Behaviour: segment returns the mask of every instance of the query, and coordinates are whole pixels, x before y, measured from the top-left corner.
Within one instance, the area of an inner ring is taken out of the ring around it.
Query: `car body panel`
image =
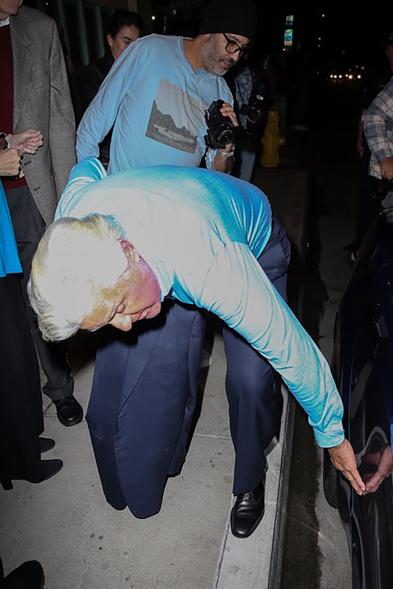
[[[359,469],[364,481],[368,481],[377,469],[393,462],[392,445],[393,401],[393,224],[386,222],[386,215],[381,213],[367,235],[341,302],[336,319],[333,371],[344,405],[344,425],[346,434],[354,449]],[[337,505],[346,528],[352,559],[353,589],[393,589],[393,477],[390,473],[375,492],[359,497],[341,474],[337,478]]]

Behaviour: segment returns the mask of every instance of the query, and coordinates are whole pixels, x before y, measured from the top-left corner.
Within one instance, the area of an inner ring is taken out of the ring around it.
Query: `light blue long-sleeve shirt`
[[[90,156],[98,156],[99,144],[114,125],[111,142],[110,161],[110,173],[143,166],[162,164],[185,166],[199,166],[206,150],[205,136],[206,132],[205,111],[214,100],[220,99],[232,104],[233,97],[223,77],[212,74],[201,68],[194,71],[185,54],[183,37],[151,35],[137,40],[128,47],[115,62],[96,96],[84,114],[77,132],[77,151],[78,161]]]
[[[136,169],[107,177],[104,169],[96,158],[89,158],[74,167],[57,209],[56,219],[67,216],[80,218],[92,213],[113,216],[120,225],[126,238],[132,242],[156,274],[160,285],[162,298],[168,295],[182,302],[193,304],[214,313],[240,334],[262,355],[271,363],[308,414],[319,446],[326,447],[338,445],[344,438],[342,423],[343,407],[328,365],[324,357],[265,275],[257,260],[269,239],[271,230],[271,210],[268,200],[260,190],[252,185],[222,173],[196,168],[165,166]]]

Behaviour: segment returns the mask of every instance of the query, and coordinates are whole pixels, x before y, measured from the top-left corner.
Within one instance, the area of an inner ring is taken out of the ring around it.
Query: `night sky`
[[[318,4],[305,8],[293,2],[264,2],[257,0],[260,13],[260,30],[256,44],[262,53],[281,50],[282,46],[285,18],[286,14],[294,14],[294,53],[304,52],[312,55],[314,62],[329,67],[342,64],[355,65],[359,62],[368,67],[372,67],[383,58],[383,42],[389,32],[393,30],[393,2],[375,4],[374,12],[370,10],[370,3],[364,3],[364,7],[355,9],[349,4],[343,3],[335,5],[331,2]],[[165,8],[169,11],[174,9],[177,11],[180,27],[192,14],[197,21],[197,15],[203,12],[204,0],[154,0],[152,9],[161,10]]]

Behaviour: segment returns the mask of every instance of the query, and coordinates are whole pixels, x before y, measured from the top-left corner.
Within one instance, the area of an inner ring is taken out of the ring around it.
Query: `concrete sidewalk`
[[[68,429],[58,423],[53,405],[46,406],[44,435],[56,439],[56,447],[43,458],[60,458],[65,462],[62,471],[49,481],[34,485],[19,481],[15,482],[13,491],[0,491],[0,554],[7,572],[26,560],[38,559],[45,569],[48,589],[213,589],[276,588],[279,584],[282,509],[285,505],[291,433],[291,413],[285,390],[280,438],[270,452],[266,494],[266,514],[256,532],[247,540],[236,539],[230,534],[229,517],[232,500],[233,451],[229,431],[228,413],[224,385],[226,367],[221,336],[216,334],[211,364],[206,383],[202,411],[182,473],[168,481],[161,512],[148,520],[136,520],[128,510],[115,511],[104,500],[85,421],[79,425]],[[293,169],[264,170],[257,168],[254,180],[271,199],[273,211],[281,217],[296,248],[302,250],[308,179],[305,172]],[[76,372],[76,395],[86,410],[94,364],[90,360]]]

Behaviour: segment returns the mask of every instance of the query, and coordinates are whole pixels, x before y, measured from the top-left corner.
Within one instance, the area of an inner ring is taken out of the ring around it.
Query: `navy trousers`
[[[113,507],[121,509],[128,505],[134,516],[145,518],[159,512],[167,476],[180,472],[187,450],[194,412],[198,402],[198,386],[201,354],[205,331],[204,314],[196,308],[168,301],[162,314],[153,320],[141,322],[129,333],[114,336],[112,329],[98,350],[91,396],[86,416],[100,476],[106,498]],[[226,381],[229,408],[231,435],[236,453],[233,492],[237,494],[253,489],[258,483],[266,466],[265,450],[273,437],[276,420],[277,376],[269,364],[242,338],[225,326],[223,334],[228,367]],[[290,255],[290,245],[284,230],[278,222],[274,221],[271,237],[259,261],[265,272],[282,296],[286,297],[286,278]]]

